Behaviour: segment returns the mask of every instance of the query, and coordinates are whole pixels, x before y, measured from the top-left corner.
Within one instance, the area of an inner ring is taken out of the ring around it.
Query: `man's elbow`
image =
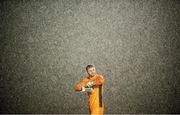
[[[81,88],[76,86],[74,87],[76,88],[74,88],[76,92],[80,92],[81,90]]]
[[[104,84],[104,80],[105,81],[103,76],[101,74],[100,76],[100,80],[99,80],[102,86]]]
[[[101,82],[102,86],[104,83],[104,78]]]

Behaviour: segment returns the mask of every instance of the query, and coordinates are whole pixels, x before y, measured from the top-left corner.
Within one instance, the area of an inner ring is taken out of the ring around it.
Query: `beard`
[[[96,75],[96,73],[93,73],[89,75],[92,76],[92,77]]]

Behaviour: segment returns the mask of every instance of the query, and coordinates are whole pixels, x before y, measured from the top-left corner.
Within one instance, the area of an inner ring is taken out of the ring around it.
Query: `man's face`
[[[94,76],[96,74],[96,70],[95,67],[92,67],[88,69],[87,72],[90,76]]]

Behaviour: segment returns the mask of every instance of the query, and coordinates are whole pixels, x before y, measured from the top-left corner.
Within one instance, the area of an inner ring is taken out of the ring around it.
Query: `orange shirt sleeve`
[[[83,79],[83,80],[76,84],[75,87],[75,91],[81,91],[83,86],[84,87],[85,87],[88,81],[87,79]]]
[[[104,83],[104,77],[101,75],[99,76],[93,81],[95,86],[99,85],[103,85]]]

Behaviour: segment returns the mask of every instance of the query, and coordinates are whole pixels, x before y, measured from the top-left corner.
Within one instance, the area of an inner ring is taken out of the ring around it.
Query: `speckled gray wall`
[[[180,27],[180,2],[177,0],[82,0],[22,0],[12,1],[8,0],[0,3],[0,18],[1,22],[0,29],[0,89],[0,113],[88,113],[88,106],[87,95],[82,93],[75,93],[74,87],[79,80],[83,79],[86,74],[85,68],[87,64],[95,64],[97,71],[105,77],[105,95],[104,99],[105,105],[105,113],[176,113],[180,112],[179,105],[180,88],[179,84],[180,66],[179,60],[180,56]]]

